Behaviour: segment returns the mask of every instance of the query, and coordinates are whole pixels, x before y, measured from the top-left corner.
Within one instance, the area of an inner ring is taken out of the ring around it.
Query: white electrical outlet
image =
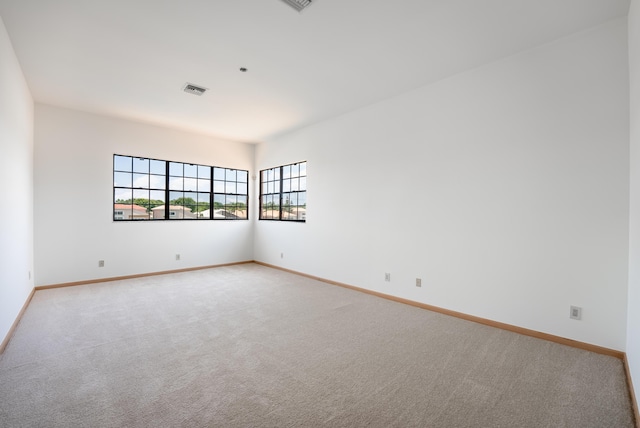
[[[570,306],[570,318],[573,319],[577,320],[581,320],[582,316],[582,308],[580,307],[574,306]]]
[[[175,256],[175,260],[178,261],[180,261],[181,257],[180,254],[176,254]]]
[[[385,280],[386,282],[390,282],[391,280],[391,278],[390,273],[385,273]]]
[[[416,278],[416,287],[421,287],[421,278]]]
[[[105,261],[103,260],[99,260],[98,263],[98,267],[104,267],[105,265]]]

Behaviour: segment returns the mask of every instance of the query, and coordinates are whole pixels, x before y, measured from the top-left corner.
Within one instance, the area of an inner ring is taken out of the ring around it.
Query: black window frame
[[[113,222],[144,221],[217,220],[249,220],[249,171],[241,169],[181,162],[121,154],[113,154],[113,172],[112,217]],[[235,187],[231,186],[232,192],[218,192],[214,187],[214,174],[216,170],[222,170],[227,174],[236,176]],[[226,204],[220,209],[225,210],[225,215],[216,217],[215,206],[216,195],[224,195]],[[163,217],[153,218],[153,209],[164,204]],[[146,215],[134,215],[135,205],[146,209]],[[228,208],[227,200],[234,201],[234,214],[227,215]],[[181,198],[181,214],[171,202]],[[131,213],[128,218],[123,218],[128,208],[116,207],[118,205],[129,205]],[[141,165],[148,164],[146,171],[136,170],[136,164]],[[146,199],[148,203],[136,204],[136,199]],[[205,217],[197,214],[208,210],[210,214]],[[136,186],[136,179],[147,182]],[[244,210],[239,209],[240,205],[239,200],[244,202]],[[147,192],[148,197],[135,197]],[[132,164],[123,166],[129,159]],[[117,195],[130,197],[124,200]],[[239,211],[244,215],[236,215]],[[153,171],[151,165],[155,166]],[[155,195],[155,199],[150,196]]]
[[[260,171],[260,177],[259,212],[258,219],[268,221],[278,221],[306,223],[307,196],[307,160],[265,169]],[[290,201],[295,200],[295,217],[290,210],[292,206]],[[294,176],[294,166],[297,171]],[[300,209],[304,209],[301,213]]]

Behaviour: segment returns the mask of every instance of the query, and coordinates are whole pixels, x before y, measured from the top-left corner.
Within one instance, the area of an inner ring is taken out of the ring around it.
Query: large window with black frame
[[[306,161],[262,170],[260,173],[260,220],[274,220],[306,222],[307,197],[306,190],[307,192],[306,179],[307,181]]]
[[[141,220],[248,220],[248,171],[210,166],[115,154],[113,166],[113,221]]]

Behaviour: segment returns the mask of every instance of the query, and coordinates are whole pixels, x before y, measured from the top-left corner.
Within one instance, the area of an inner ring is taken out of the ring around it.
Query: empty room
[[[340,427],[637,427],[640,357],[640,0],[182,0],[0,0],[0,181],[4,203],[0,213],[0,426],[5,427]]]

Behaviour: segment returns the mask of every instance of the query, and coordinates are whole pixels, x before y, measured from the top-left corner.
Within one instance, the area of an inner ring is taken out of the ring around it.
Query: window
[[[114,155],[114,174],[113,219],[118,221],[127,220],[197,220],[220,219],[225,220],[248,219],[248,171],[169,161],[118,155]],[[221,180],[212,180],[214,176],[222,176]],[[223,184],[221,188],[215,183],[219,181]]]
[[[268,220],[297,221],[302,222],[306,221],[306,162],[298,162],[300,163],[291,164],[260,171],[260,220]]]
[[[213,188],[214,200],[213,204],[214,208],[214,218],[227,219],[248,219],[247,201],[248,187],[248,171],[236,170],[231,169],[214,167],[214,177]]]

